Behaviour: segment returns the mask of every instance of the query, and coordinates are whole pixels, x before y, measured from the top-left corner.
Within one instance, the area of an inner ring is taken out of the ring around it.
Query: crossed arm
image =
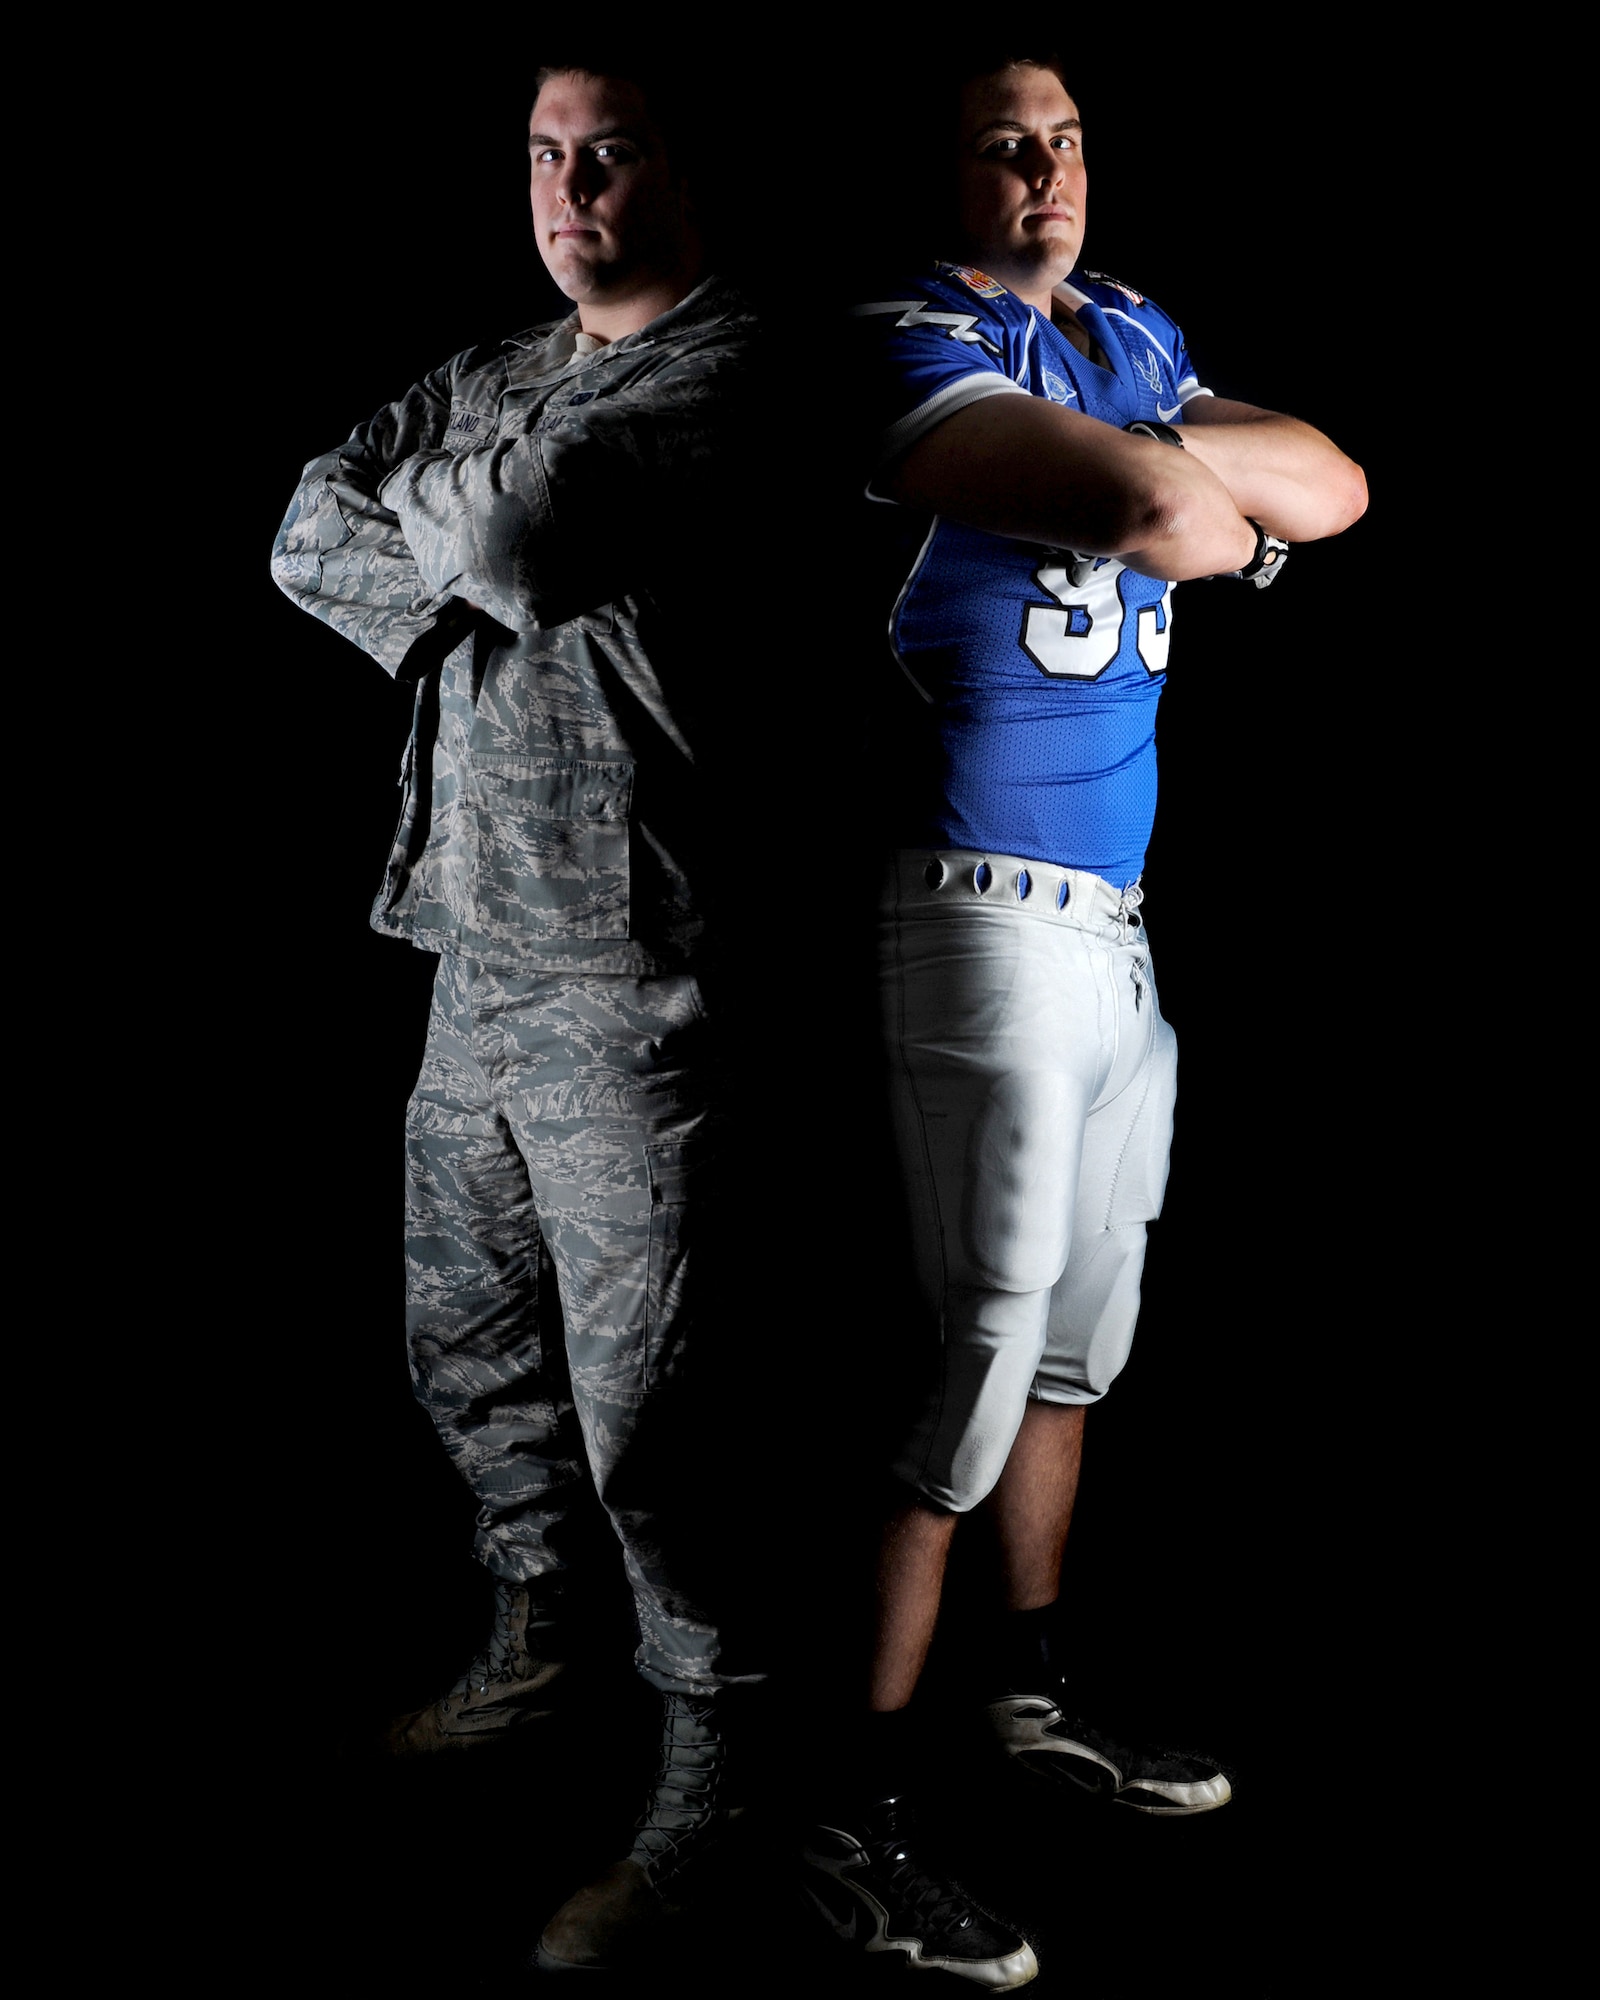
[[[1248,515],[1285,540],[1313,540],[1340,532],[1364,512],[1367,491],[1361,470],[1320,432],[1293,418],[1234,402],[1198,397],[1186,405],[1182,452],[1032,396],[995,394],[958,411],[914,444],[878,485],[892,500],[1003,536],[1117,558],[1140,573],[1176,581],[1240,569],[1255,554],[1256,536]]]
[[[471,608],[425,580],[396,517],[377,497],[384,477],[413,454],[435,447],[444,435],[451,405],[450,378],[442,371],[427,378],[357,431],[342,445],[307,464],[274,546],[271,571],[280,588],[303,608],[361,647],[392,675],[410,680],[444,657],[469,631]]]
[[[732,446],[727,408],[734,391],[719,395],[720,371],[713,362],[666,369],[639,387],[585,406],[574,417],[555,413],[525,432],[515,428],[491,445],[456,453],[440,449],[415,453],[386,476],[377,496],[393,513],[426,583],[437,592],[470,603],[513,631],[559,623],[616,599],[650,573],[650,553],[666,546],[675,527],[705,503],[705,489]]]
[[[451,410],[462,389],[451,363],[306,470],[274,550],[273,575],[287,593],[406,679],[427,668],[465,636],[480,613],[513,630],[558,623],[605,604],[663,569],[726,500],[732,469],[741,463],[751,376],[744,336],[712,330],[627,386],[570,412],[545,408],[542,384],[529,411],[515,389],[487,401],[486,412],[498,408],[500,436],[480,447],[451,450],[446,439]],[[477,351],[459,359],[469,391],[492,360]]]

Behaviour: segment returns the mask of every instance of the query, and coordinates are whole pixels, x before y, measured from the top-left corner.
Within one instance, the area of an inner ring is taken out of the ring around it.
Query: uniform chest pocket
[[[475,876],[471,890],[479,926],[493,937],[625,939],[629,934],[629,815],[633,782],[632,763],[527,758],[478,753],[466,769],[465,805],[474,823]]]

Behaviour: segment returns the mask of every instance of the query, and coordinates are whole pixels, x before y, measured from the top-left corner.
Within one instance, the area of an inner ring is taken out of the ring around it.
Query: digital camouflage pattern
[[[620,1542],[641,1631],[640,1668],[667,1690],[716,1685],[717,1633],[674,1579],[666,1552],[686,1454],[708,1455],[690,1411],[680,1423],[671,1391],[698,1306],[690,1278],[705,1282],[690,1252],[715,1166],[705,1019],[695,979],[503,975],[446,954],[436,982],[422,1071],[407,1113],[407,1303],[413,1386],[479,1503],[477,1554],[496,1575],[532,1583],[535,1606],[562,1598],[573,1517],[597,1493]],[[555,1270],[565,1331],[564,1354],[542,1353],[538,1294],[541,1238]]]
[[[712,278],[637,334],[581,354],[576,316],[504,344],[464,352],[307,468],[274,548],[273,576],[291,597],[418,689],[416,720],[402,769],[403,811],[373,923],[432,950],[456,949],[490,966],[641,973],[682,969],[704,928],[705,786],[695,783],[703,732],[727,703],[729,567],[750,436],[752,313],[735,291]]]
[[[690,1270],[703,1290],[714,1079],[699,983],[713,829],[705,747],[734,711],[733,642],[721,605],[747,505],[754,316],[733,289],[711,279],[635,335],[593,349],[572,317],[504,344],[464,352],[307,469],[274,548],[273,575],[288,595],[418,690],[401,821],[372,922],[441,955],[423,1070],[407,1114],[408,1307],[413,1385],[479,1504],[478,1554],[498,1578],[528,1585],[530,1617],[563,1615],[576,1516],[599,1500],[620,1545],[638,1616],[641,1671],[661,1689],[704,1692],[724,1679],[718,1632],[685,1574],[717,1536],[689,1515],[709,1452],[704,1402],[683,1401],[685,1342],[698,1318]],[[563,1330],[540,1311],[541,1256],[555,1272]]]

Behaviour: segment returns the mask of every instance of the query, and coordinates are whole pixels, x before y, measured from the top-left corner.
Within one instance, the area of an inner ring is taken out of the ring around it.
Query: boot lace
[[[497,1578],[494,1582],[495,1602],[490,1634],[485,1646],[473,1659],[451,1693],[485,1692],[490,1684],[513,1679],[519,1654],[516,1629],[517,1600],[526,1587]]]
[[[666,1695],[660,1760],[650,1798],[636,1826],[633,1852],[657,1883],[681,1867],[691,1854],[700,1852],[722,1823],[717,1804],[726,1760],[726,1747],[716,1720],[716,1703],[710,1699],[679,1695]]]

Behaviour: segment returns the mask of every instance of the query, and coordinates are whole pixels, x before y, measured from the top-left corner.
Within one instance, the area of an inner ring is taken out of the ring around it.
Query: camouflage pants
[[[495,1575],[536,1584],[535,1603],[557,1604],[584,1580],[569,1574],[571,1516],[600,1500],[619,1544],[640,1630],[639,1670],[658,1687],[685,1692],[720,1685],[718,1631],[684,1584],[698,1532],[683,1510],[684,1461],[706,1453],[682,1394],[684,1349],[692,1321],[690,1226],[699,1231],[711,1162],[710,1070],[699,990],[693,978],[504,974],[446,955],[436,980],[423,1067],[407,1113],[407,1295],[410,1364],[415,1391],[479,1503],[477,1555]],[[564,1353],[539,1300],[541,1244],[559,1289]]]

